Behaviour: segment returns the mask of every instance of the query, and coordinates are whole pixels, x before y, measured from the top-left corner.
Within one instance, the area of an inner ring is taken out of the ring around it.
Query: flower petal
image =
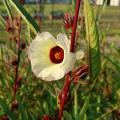
[[[38,34],[37,36],[37,41],[36,39],[32,41],[32,42],[28,50],[28,56],[31,61],[32,69],[35,75],[38,76],[38,75],[41,71],[43,69],[46,67],[53,65],[53,63],[51,63],[49,56],[50,49],[55,46],[56,46],[56,42],[53,41],[55,40],[50,39],[46,39],[48,40],[44,39],[39,41],[40,40],[38,40],[40,36]]]
[[[48,32],[41,32],[43,33],[38,33],[35,39],[35,40],[39,41],[43,41],[44,39],[44,41],[50,39],[54,41],[56,41],[56,39]]]
[[[57,40],[57,44],[58,44],[62,47],[66,49],[66,47],[68,51],[70,48],[70,41],[66,35],[67,34],[64,34],[60,33],[59,35],[58,33]]]
[[[36,76],[41,78],[46,81],[58,80],[64,77],[64,75],[70,71],[73,67],[75,63],[76,59],[75,53],[73,53],[69,52],[70,44],[70,42],[65,34],[59,34],[57,37],[57,41],[50,33],[46,32],[42,32],[36,36],[35,40],[33,40],[28,50],[28,54],[29,58],[31,61],[32,69],[34,73]],[[52,63],[50,59],[50,52],[51,48],[55,47],[56,46],[60,46],[64,51],[64,57],[63,61],[59,64]]]
[[[72,70],[73,67],[75,63],[76,59],[75,53],[69,52],[70,48],[70,41],[66,35],[64,34],[58,34],[57,39],[57,44],[59,44],[62,48],[63,46],[64,52],[64,59],[62,63],[60,65],[62,69],[63,69],[65,73],[67,73],[71,70]]]
[[[58,80],[64,77],[65,73],[64,72],[59,66],[60,65],[55,65],[48,67],[44,69],[39,73],[38,77],[42,77],[40,78],[46,81],[49,81]]]
[[[64,60],[61,64],[61,69],[63,69],[65,73],[67,73],[71,71],[73,69],[76,59],[75,53],[74,53],[68,52],[70,53],[64,53],[66,54]]]

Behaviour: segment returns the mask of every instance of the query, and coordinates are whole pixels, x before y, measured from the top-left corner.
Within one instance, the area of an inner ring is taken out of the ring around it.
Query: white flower
[[[57,40],[48,32],[41,32],[43,33],[38,33],[35,39],[36,40],[33,40],[28,50],[28,55],[31,62],[32,69],[34,74],[42,79],[46,81],[58,80],[64,77],[65,74],[72,70],[72,69],[74,65],[76,60],[76,56],[75,53],[69,52],[70,44],[70,42],[65,34],[58,34],[57,39]]]

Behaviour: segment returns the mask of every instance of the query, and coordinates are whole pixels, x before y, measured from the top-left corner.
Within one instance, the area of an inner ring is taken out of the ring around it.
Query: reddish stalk
[[[18,56],[17,60],[17,64],[15,70],[15,76],[14,80],[13,93],[13,102],[15,99],[16,94],[17,90],[17,87],[16,87],[18,83],[18,72],[20,60],[21,49],[20,48],[20,39],[21,25],[21,16],[18,16],[17,20],[18,18],[17,22],[18,36],[18,41],[17,46],[18,44],[18,48],[17,52],[18,50],[18,55],[16,56]]]
[[[61,120],[62,117],[65,104],[66,103],[69,92],[69,90],[71,82],[70,76],[70,72],[68,73],[67,73],[64,85],[62,90],[60,94],[59,95],[59,100],[60,104],[59,102],[60,105],[58,119]],[[71,37],[70,52],[73,52],[74,54],[75,48],[75,38],[77,23],[79,11],[81,0],[76,0],[76,6],[74,15],[74,19],[73,24]]]
[[[77,24],[78,17],[79,11],[81,0],[76,0],[76,6],[74,16],[73,26],[72,29],[71,42],[70,48],[70,52],[74,52],[75,50],[75,37]]]
[[[60,103],[59,114],[58,119],[61,120],[63,113],[64,107],[67,100],[67,98],[69,94],[70,83],[71,83],[70,77],[70,73],[69,72],[66,76],[64,85],[62,90],[60,94],[59,95],[59,103],[60,101],[59,105]]]

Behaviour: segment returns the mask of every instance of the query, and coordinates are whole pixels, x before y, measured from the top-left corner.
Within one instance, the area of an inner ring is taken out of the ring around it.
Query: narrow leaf
[[[84,120],[87,120],[87,115],[85,114],[84,116]]]
[[[3,54],[3,49],[1,44],[0,47],[0,66],[1,70],[0,74],[1,78],[2,86],[4,86],[6,82],[5,81],[5,67],[3,61],[4,61]]]
[[[100,51],[99,42],[99,38],[98,31],[95,19],[93,12],[93,11],[90,5],[89,0],[84,0],[84,11],[85,21],[86,31],[86,35],[88,50],[89,68],[89,72],[90,80],[93,80],[91,81],[95,80],[98,75],[100,71]]]
[[[114,65],[114,67],[116,67],[119,72],[120,70],[120,62],[119,62],[115,59],[109,56],[105,56],[105,57],[110,63]]]
[[[73,116],[66,111],[63,112],[63,118],[64,116],[65,120],[73,120],[72,117]]]
[[[28,120],[28,116],[24,105],[22,104],[20,104],[19,107],[19,109],[21,113],[21,120]]]
[[[91,96],[87,96],[87,99],[86,99],[84,104],[81,110],[80,111],[78,120],[84,120],[86,116],[84,115],[86,115],[86,111],[89,105],[89,97]]]
[[[15,116],[9,109],[9,108],[3,99],[0,98],[0,106],[3,110],[9,117],[11,120],[16,120]]]
[[[18,1],[19,0],[9,0],[9,1],[13,6],[19,13],[22,17],[27,23],[28,25],[29,23],[30,27],[35,34],[37,34],[40,30],[39,26],[38,25],[35,21],[29,14],[25,9]]]
[[[8,3],[6,2],[9,0],[3,0],[3,2],[5,6],[7,11],[10,18],[11,20],[13,18],[12,15],[11,9]]]
[[[1,15],[0,18],[0,26],[4,29],[5,29],[6,23],[3,17]]]
[[[75,120],[78,115],[78,105],[77,94],[77,90],[75,88],[74,93],[74,116]]]
[[[30,25],[28,23],[27,28],[26,39],[28,43],[28,45],[31,41],[31,36],[30,29]]]

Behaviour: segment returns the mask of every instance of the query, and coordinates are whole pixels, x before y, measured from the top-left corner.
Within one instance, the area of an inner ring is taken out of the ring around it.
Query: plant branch
[[[18,27],[17,25],[18,29],[18,41],[17,46],[18,44],[18,48],[17,55],[18,53],[17,57],[18,56],[17,60],[17,64],[15,70],[15,76],[14,81],[14,85],[13,88],[14,86],[13,91],[13,100],[15,100],[16,92],[17,92],[17,88],[15,87],[17,82],[18,74],[19,65],[20,61],[20,56],[21,52],[20,45],[20,39],[21,25],[21,18],[19,14],[18,18],[17,22],[18,20]]]
[[[65,104],[66,103],[69,92],[71,82],[70,77],[70,73],[71,72],[67,73],[64,85],[62,90],[60,94],[59,95],[59,100],[60,104],[59,102],[60,105],[58,119],[61,120],[62,117]],[[75,50],[75,38],[77,23],[79,11],[81,0],[76,0],[76,8],[75,9],[74,18],[72,30],[71,41],[70,48],[70,52],[73,52],[74,54]]]
[[[72,30],[71,41],[70,48],[70,52],[74,52],[75,50],[75,37],[76,31],[77,23],[79,12],[79,11],[81,0],[76,0],[76,6],[74,16],[74,18]]]

